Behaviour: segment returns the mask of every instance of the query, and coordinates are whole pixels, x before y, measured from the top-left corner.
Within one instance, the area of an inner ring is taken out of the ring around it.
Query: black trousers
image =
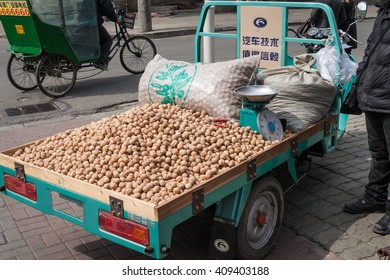
[[[104,63],[108,63],[108,60],[110,49],[112,45],[113,40],[111,36],[105,28],[101,25],[99,25],[99,30],[100,50],[100,57],[98,61],[99,62]]]
[[[388,195],[388,190],[390,179],[390,160],[389,156],[390,146],[390,114],[377,113],[371,112],[365,112],[367,134],[368,136],[368,144],[372,159],[371,166],[368,178],[368,182],[365,187],[366,199],[373,203],[380,204],[386,204],[386,213],[390,216],[390,202],[387,197]]]

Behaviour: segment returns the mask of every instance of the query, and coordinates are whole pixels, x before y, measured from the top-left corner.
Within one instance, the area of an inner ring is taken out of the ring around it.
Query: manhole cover
[[[47,112],[52,111],[59,110],[59,108],[56,104],[52,102],[47,102],[49,103],[43,103],[39,104],[22,106],[14,108],[8,108],[4,110],[7,115],[11,117],[14,116],[26,115],[30,114]]]
[[[6,109],[4,110],[8,117],[9,116],[17,116],[22,115],[22,113],[19,109],[13,108],[8,108],[10,109]]]
[[[34,105],[28,105],[24,106],[18,108],[21,110],[22,114],[31,114],[38,113],[39,111],[39,109]]]

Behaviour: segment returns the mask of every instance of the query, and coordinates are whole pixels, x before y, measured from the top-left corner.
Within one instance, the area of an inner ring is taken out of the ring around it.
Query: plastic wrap
[[[316,65],[319,72],[322,78],[333,83],[335,85],[343,84],[349,82],[356,73],[356,70],[358,66],[355,62],[351,60],[348,54],[343,50],[341,55],[336,49],[335,46],[327,44],[325,47],[319,50],[318,53],[314,54],[316,61]]]

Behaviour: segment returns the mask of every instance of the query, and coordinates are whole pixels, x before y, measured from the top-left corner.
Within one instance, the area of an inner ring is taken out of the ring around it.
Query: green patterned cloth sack
[[[250,78],[257,64],[258,57],[251,57],[207,64],[197,63],[195,64],[182,61],[178,61],[168,60],[157,54],[154,59],[148,64],[140,80],[139,87],[139,101],[140,105],[148,103],[159,103],[176,105],[181,107],[198,111],[204,111],[212,116],[220,118],[238,118],[241,105],[240,99],[234,93],[234,89],[248,84]]]

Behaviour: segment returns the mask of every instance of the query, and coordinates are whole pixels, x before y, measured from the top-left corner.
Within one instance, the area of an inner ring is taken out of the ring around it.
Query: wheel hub
[[[272,235],[274,231],[274,229],[277,219],[278,212],[277,205],[277,199],[274,193],[270,192],[265,192],[260,196],[259,196],[252,206],[252,208],[249,214],[249,220],[252,221],[248,223],[246,228],[248,241],[252,248],[256,249],[264,246]]]
[[[60,78],[62,75],[62,73],[60,69],[53,69],[52,73],[52,77],[53,76],[57,78]]]
[[[260,226],[262,226],[266,224],[266,219],[267,217],[265,213],[261,213],[257,216],[256,221]]]

